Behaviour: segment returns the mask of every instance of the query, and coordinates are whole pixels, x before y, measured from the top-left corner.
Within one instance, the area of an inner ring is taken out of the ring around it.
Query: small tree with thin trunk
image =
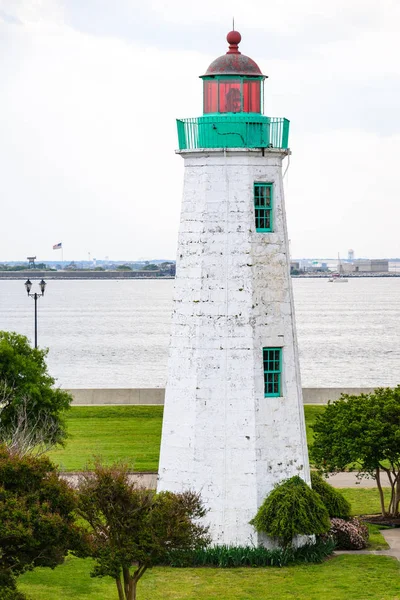
[[[315,465],[324,473],[334,473],[343,471],[350,467],[357,469],[359,477],[370,476],[374,478],[379,491],[382,516],[399,517],[400,491],[400,385],[395,388],[380,388],[369,394],[362,394],[358,396],[343,394],[339,400],[328,404],[325,411],[317,417],[314,427],[315,437],[311,452],[311,457]],[[382,485],[381,476],[382,472],[387,474],[391,489],[390,503],[386,506]]]
[[[129,475],[126,467],[122,465],[106,467],[97,462],[94,471],[85,472],[81,477],[79,484],[79,504],[78,513],[87,523],[87,533],[84,549],[77,553],[81,556],[90,556],[95,559],[96,563],[91,575],[95,577],[111,576],[115,581],[119,600],[135,600],[138,581],[149,568],[165,559],[170,551],[176,549],[187,550],[205,546],[209,543],[207,528],[199,522],[206,514],[199,495],[191,491],[175,494],[168,492],[157,493],[140,487],[129,481]]]

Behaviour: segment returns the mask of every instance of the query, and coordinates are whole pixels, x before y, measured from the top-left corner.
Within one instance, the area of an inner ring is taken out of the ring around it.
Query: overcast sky
[[[292,257],[333,257],[354,247],[357,256],[382,257],[400,256],[399,240],[400,124],[400,2],[393,0],[203,0],[199,3],[175,0],[0,0],[0,260],[20,260],[35,253],[39,260],[60,259],[60,254],[51,250],[54,243],[63,242],[65,260],[88,258],[88,253],[99,259],[175,258],[183,176],[183,160],[173,152],[177,146],[175,118],[200,116],[202,109],[201,75],[213,59],[227,51],[226,34],[231,28],[231,16],[242,35],[241,51],[253,58],[268,77],[265,90],[265,114],[285,117],[291,120],[290,146],[293,153],[285,180],[289,233]]]

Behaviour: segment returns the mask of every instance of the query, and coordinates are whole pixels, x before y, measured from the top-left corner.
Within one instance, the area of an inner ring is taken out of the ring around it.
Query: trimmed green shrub
[[[313,563],[319,563],[332,553],[335,547],[335,541],[328,537],[324,540],[317,540],[316,544],[306,544],[300,548],[268,549],[260,547],[215,546],[188,551],[171,551],[163,565],[181,568],[186,567],[211,567],[224,568],[247,567],[282,567],[290,564]]]
[[[263,532],[276,539],[285,548],[291,546],[293,538],[298,535],[309,535],[326,533],[330,528],[329,514],[319,495],[306,484],[303,479],[298,476],[294,476],[274,488],[261,505],[255,517],[250,522],[258,532]]]
[[[346,520],[350,518],[351,514],[351,506],[341,493],[331,486],[318,472],[312,471],[311,476],[312,489],[319,495],[327,510],[330,518],[337,518]]]

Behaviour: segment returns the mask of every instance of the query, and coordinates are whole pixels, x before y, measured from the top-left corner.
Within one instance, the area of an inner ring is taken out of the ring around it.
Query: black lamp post
[[[32,297],[34,300],[34,318],[35,344],[35,348],[37,348],[37,302],[38,298],[44,295],[46,286],[46,282],[42,279],[39,284],[41,293],[30,293],[32,286],[32,282],[28,279],[24,284],[26,288],[28,296]]]

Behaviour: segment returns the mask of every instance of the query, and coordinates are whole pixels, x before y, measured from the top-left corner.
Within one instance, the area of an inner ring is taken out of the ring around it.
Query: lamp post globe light
[[[35,343],[34,347],[37,348],[37,302],[38,298],[44,295],[46,286],[46,282],[42,279],[39,283],[39,288],[40,286],[41,293],[30,293],[32,288],[32,283],[29,279],[24,283],[28,296],[34,298],[34,329]]]

